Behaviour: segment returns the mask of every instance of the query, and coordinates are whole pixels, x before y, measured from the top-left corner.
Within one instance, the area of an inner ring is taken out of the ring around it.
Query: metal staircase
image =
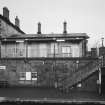
[[[98,61],[91,61],[83,67],[79,68],[77,68],[79,69],[73,72],[71,73],[73,74],[68,74],[71,76],[67,76],[63,81],[60,82],[62,82],[60,86],[57,87],[63,90],[69,90],[70,87],[72,87],[81,82],[93,73],[97,71],[99,67],[99,65]]]

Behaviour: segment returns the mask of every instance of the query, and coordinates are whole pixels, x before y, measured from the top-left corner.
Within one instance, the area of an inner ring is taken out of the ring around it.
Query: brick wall
[[[70,78],[71,74],[76,72],[81,68],[87,65],[92,60],[80,59],[73,59],[69,60],[61,59],[62,60],[58,59],[54,60],[55,59],[42,59],[44,60],[38,59],[40,60],[30,59],[27,60],[23,59],[1,59],[0,62],[0,66],[6,66],[6,68],[5,70],[1,70],[0,68],[0,80],[4,80],[8,81],[11,86],[15,85],[16,86],[25,86],[25,85],[37,87],[55,87],[55,82],[57,82],[59,84],[63,84],[63,80],[65,83],[65,78]],[[78,89],[80,90],[93,91],[97,91],[97,85],[96,83],[98,79],[98,77],[97,73],[88,78],[84,81],[81,88]],[[22,72],[37,72],[37,80],[19,80],[19,73]],[[95,61],[94,59],[93,61]]]

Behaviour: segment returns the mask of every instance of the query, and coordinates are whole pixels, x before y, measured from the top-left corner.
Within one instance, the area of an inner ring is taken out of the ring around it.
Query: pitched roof
[[[5,17],[0,14],[0,19],[1,19],[7,23],[7,24],[11,26],[15,29],[22,34],[25,34],[20,28],[16,26],[11,22],[9,21],[11,20],[9,20]]]

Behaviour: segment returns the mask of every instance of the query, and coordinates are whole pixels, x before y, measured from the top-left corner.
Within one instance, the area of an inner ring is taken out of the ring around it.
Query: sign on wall
[[[5,70],[6,68],[6,66],[0,66],[0,70]]]
[[[26,80],[31,80],[31,72],[26,72]]]

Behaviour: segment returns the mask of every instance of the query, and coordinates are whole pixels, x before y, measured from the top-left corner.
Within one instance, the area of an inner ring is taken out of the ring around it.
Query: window
[[[71,56],[72,52],[71,51],[71,46],[62,46],[61,53],[62,51],[63,56]]]
[[[31,75],[32,80],[37,80],[37,72],[32,72]]]
[[[37,80],[37,72],[20,72],[20,76],[19,74],[20,78],[20,80],[27,80],[25,81],[30,80]]]
[[[26,73],[24,72],[20,72],[20,80],[25,80],[26,78]]]
[[[62,53],[71,53],[71,47],[69,46],[63,46],[62,49]]]
[[[16,57],[16,47],[15,43],[11,43],[3,45],[5,46],[5,56],[10,57]]]
[[[17,41],[16,48],[17,53],[16,51],[17,57],[25,57],[25,52],[26,54],[25,50],[25,46],[23,40],[19,41],[21,42]]]

